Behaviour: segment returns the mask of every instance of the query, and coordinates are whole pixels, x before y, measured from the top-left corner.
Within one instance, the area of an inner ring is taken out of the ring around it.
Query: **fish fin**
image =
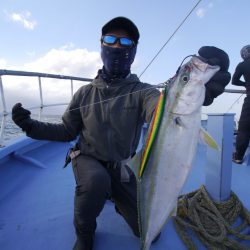
[[[212,137],[205,129],[201,127],[200,130],[200,138],[201,142],[216,150],[220,150],[220,148],[216,141],[212,138]]]
[[[134,173],[137,178],[139,175],[140,167],[142,158],[143,150],[142,148],[141,150],[134,155],[128,162],[127,164],[129,167]]]

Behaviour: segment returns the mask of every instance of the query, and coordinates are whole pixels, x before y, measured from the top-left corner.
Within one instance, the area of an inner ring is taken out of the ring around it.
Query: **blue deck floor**
[[[32,157],[42,162],[46,168],[39,168],[31,164],[21,162],[14,157],[8,157],[7,160],[0,160],[0,250],[67,250],[72,249],[75,239],[73,224],[73,211],[74,179],[71,167],[63,169],[64,157],[69,147],[69,143],[59,143],[55,142],[45,144],[26,153],[27,156],[32,155]],[[115,213],[114,207],[112,203],[108,202],[98,219],[98,225],[94,249],[97,250],[120,250],[139,250],[139,240],[134,236],[122,217]],[[250,210],[250,190],[249,186],[250,174],[250,167],[245,165],[233,165],[232,189],[238,196],[245,206]],[[199,188],[203,184],[205,179],[204,160],[205,149],[200,146],[192,171],[182,193],[190,192]],[[186,249],[176,233],[170,220],[165,227],[159,241],[152,245],[152,250],[173,249]],[[198,249],[205,249],[200,243]]]

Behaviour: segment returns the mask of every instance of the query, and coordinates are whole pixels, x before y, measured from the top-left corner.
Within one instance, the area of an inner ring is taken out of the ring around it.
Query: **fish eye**
[[[184,74],[181,78],[184,83],[187,83],[188,82],[190,78],[188,74]]]

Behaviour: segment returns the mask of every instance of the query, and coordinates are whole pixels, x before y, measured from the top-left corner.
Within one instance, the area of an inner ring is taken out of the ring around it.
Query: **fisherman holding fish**
[[[76,145],[69,155],[71,159],[76,182],[74,206],[74,222],[77,239],[73,249],[78,250],[92,250],[97,225],[96,220],[102,210],[107,199],[114,202],[116,211],[124,218],[136,236],[140,237],[138,221],[137,198],[137,182],[136,177],[126,163],[135,153],[139,142],[142,127],[145,122],[150,123],[152,117],[160,95],[155,86],[141,82],[137,75],[131,73],[130,69],[135,57],[140,34],[137,27],[132,21],[124,17],[116,17],[108,22],[102,27],[101,40],[101,57],[104,65],[98,72],[96,77],[90,84],[82,86],[74,95],[62,118],[62,123],[58,124],[46,123],[31,119],[29,110],[24,109],[19,102],[12,108],[12,119],[29,137],[40,140],[63,141],[71,141],[79,137]],[[220,70],[205,84],[206,90],[203,105],[210,105],[217,96],[222,94],[231,77],[228,71],[229,63],[228,55],[223,51],[215,47],[205,46],[198,51],[200,59],[211,65],[220,65]]]

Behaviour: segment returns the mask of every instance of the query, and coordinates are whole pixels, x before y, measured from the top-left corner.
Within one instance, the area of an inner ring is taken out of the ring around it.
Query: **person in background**
[[[108,22],[102,27],[101,40],[101,57],[104,65],[98,72],[96,78],[89,84],[81,87],[74,95],[67,109],[63,115],[61,124],[44,123],[30,118],[30,110],[24,109],[19,102],[12,108],[12,117],[14,122],[26,132],[27,136],[38,140],[71,141],[79,136],[76,146],[70,153],[76,184],[74,206],[74,224],[77,238],[73,250],[92,250],[95,232],[97,226],[96,219],[102,210],[107,199],[114,201],[116,211],[125,219],[135,235],[139,237],[137,205],[136,179],[131,170],[126,166],[126,162],[136,151],[139,141],[143,124],[149,123],[154,111],[160,92],[152,85],[141,82],[137,75],[131,73],[131,66],[135,57],[140,35],[137,26],[129,19],[125,17],[116,17]],[[204,105],[210,105],[217,96],[223,93],[225,86],[229,83],[231,76],[228,71],[229,63],[228,55],[223,50],[209,46],[205,46],[199,49],[199,55],[210,64],[218,64],[221,68],[207,84]]]
[[[236,148],[234,153],[233,154],[233,162],[237,163],[238,164],[242,164],[245,153],[249,144],[250,138],[250,45],[246,45],[241,49],[240,53],[243,60],[243,61],[238,64],[233,75],[232,80],[232,84],[238,86],[242,86],[246,88],[246,96],[244,100],[238,125],[238,130],[236,138]],[[243,76],[244,80],[243,82],[240,78]]]

